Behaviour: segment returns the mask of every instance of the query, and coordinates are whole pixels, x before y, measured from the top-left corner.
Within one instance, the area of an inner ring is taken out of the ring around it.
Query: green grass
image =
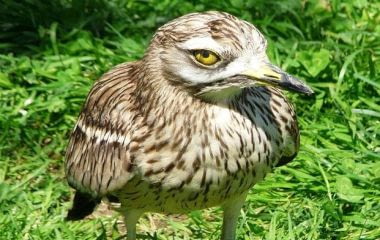
[[[70,189],[65,180],[63,170],[63,158],[69,134],[92,83],[103,73],[116,64],[137,59],[141,57],[155,29],[167,21],[189,12],[214,9],[226,11],[254,23],[269,38],[268,54],[273,62],[309,83],[317,94],[312,98],[289,94],[297,109],[301,130],[301,150],[295,162],[280,168],[251,190],[238,225],[238,239],[294,240],[303,239],[380,239],[380,5],[377,1],[363,0],[255,1],[232,0],[228,1],[123,1],[87,0],[45,1],[31,0],[22,2],[2,0],[0,6],[0,106],[0,239],[96,239],[117,238],[123,235],[117,216],[101,216],[95,219],[76,222],[65,222],[64,217],[70,205]],[[140,220],[139,231],[143,239],[219,239],[222,212],[216,208],[191,213],[186,217],[178,216],[148,215]]]

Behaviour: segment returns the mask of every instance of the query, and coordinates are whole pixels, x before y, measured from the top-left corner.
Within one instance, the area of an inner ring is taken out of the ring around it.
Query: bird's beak
[[[276,66],[269,63],[265,63],[262,65],[254,69],[250,69],[242,73],[242,75],[247,77],[260,83],[266,85],[270,85],[292,91],[308,95],[312,95],[314,93],[312,89],[304,83],[298,79],[285,72]]]

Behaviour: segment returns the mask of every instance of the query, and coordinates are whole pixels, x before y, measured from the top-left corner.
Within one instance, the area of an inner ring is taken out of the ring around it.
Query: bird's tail
[[[72,207],[68,212],[66,219],[67,220],[71,221],[80,220],[91,214],[94,210],[96,206],[100,203],[100,199],[96,198],[95,198],[89,194],[76,191],[73,202],[73,206]]]

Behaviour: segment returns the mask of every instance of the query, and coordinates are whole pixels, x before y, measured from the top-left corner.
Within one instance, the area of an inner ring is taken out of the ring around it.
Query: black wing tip
[[[73,202],[73,207],[69,210],[67,215],[65,219],[67,221],[74,221],[83,219],[87,216],[91,214],[99,203],[100,203],[100,199],[96,198],[95,198],[89,194],[77,191],[75,194]]]
[[[290,156],[282,156],[279,161],[276,165],[276,167],[280,167],[284,165],[285,165],[290,162],[296,157],[298,152],[296,152],[296,153]]]
[[[90,214],[85,213],[85,214],[79,212],[74,209],[70,209],[68,212],[68,213],[65,219],[67,221],[76,221],[84,219],[85,217],[89,215]]]

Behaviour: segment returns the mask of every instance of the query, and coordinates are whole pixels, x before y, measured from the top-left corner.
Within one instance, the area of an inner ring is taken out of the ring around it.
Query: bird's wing
[[[134,131],[140,127],[141,119],[139,112],[138,94],[137,87],[139,80],[138,63],[120,64],[104,75],[95,84],[91,90],[71,136],[67,150],[65,170],[68,181],[70,185],[81,192],[86,192],[94,196],[100,197],[124,185],[133,175],[132,169],[133,163],[133,157],[129,155],[129,149]]]

